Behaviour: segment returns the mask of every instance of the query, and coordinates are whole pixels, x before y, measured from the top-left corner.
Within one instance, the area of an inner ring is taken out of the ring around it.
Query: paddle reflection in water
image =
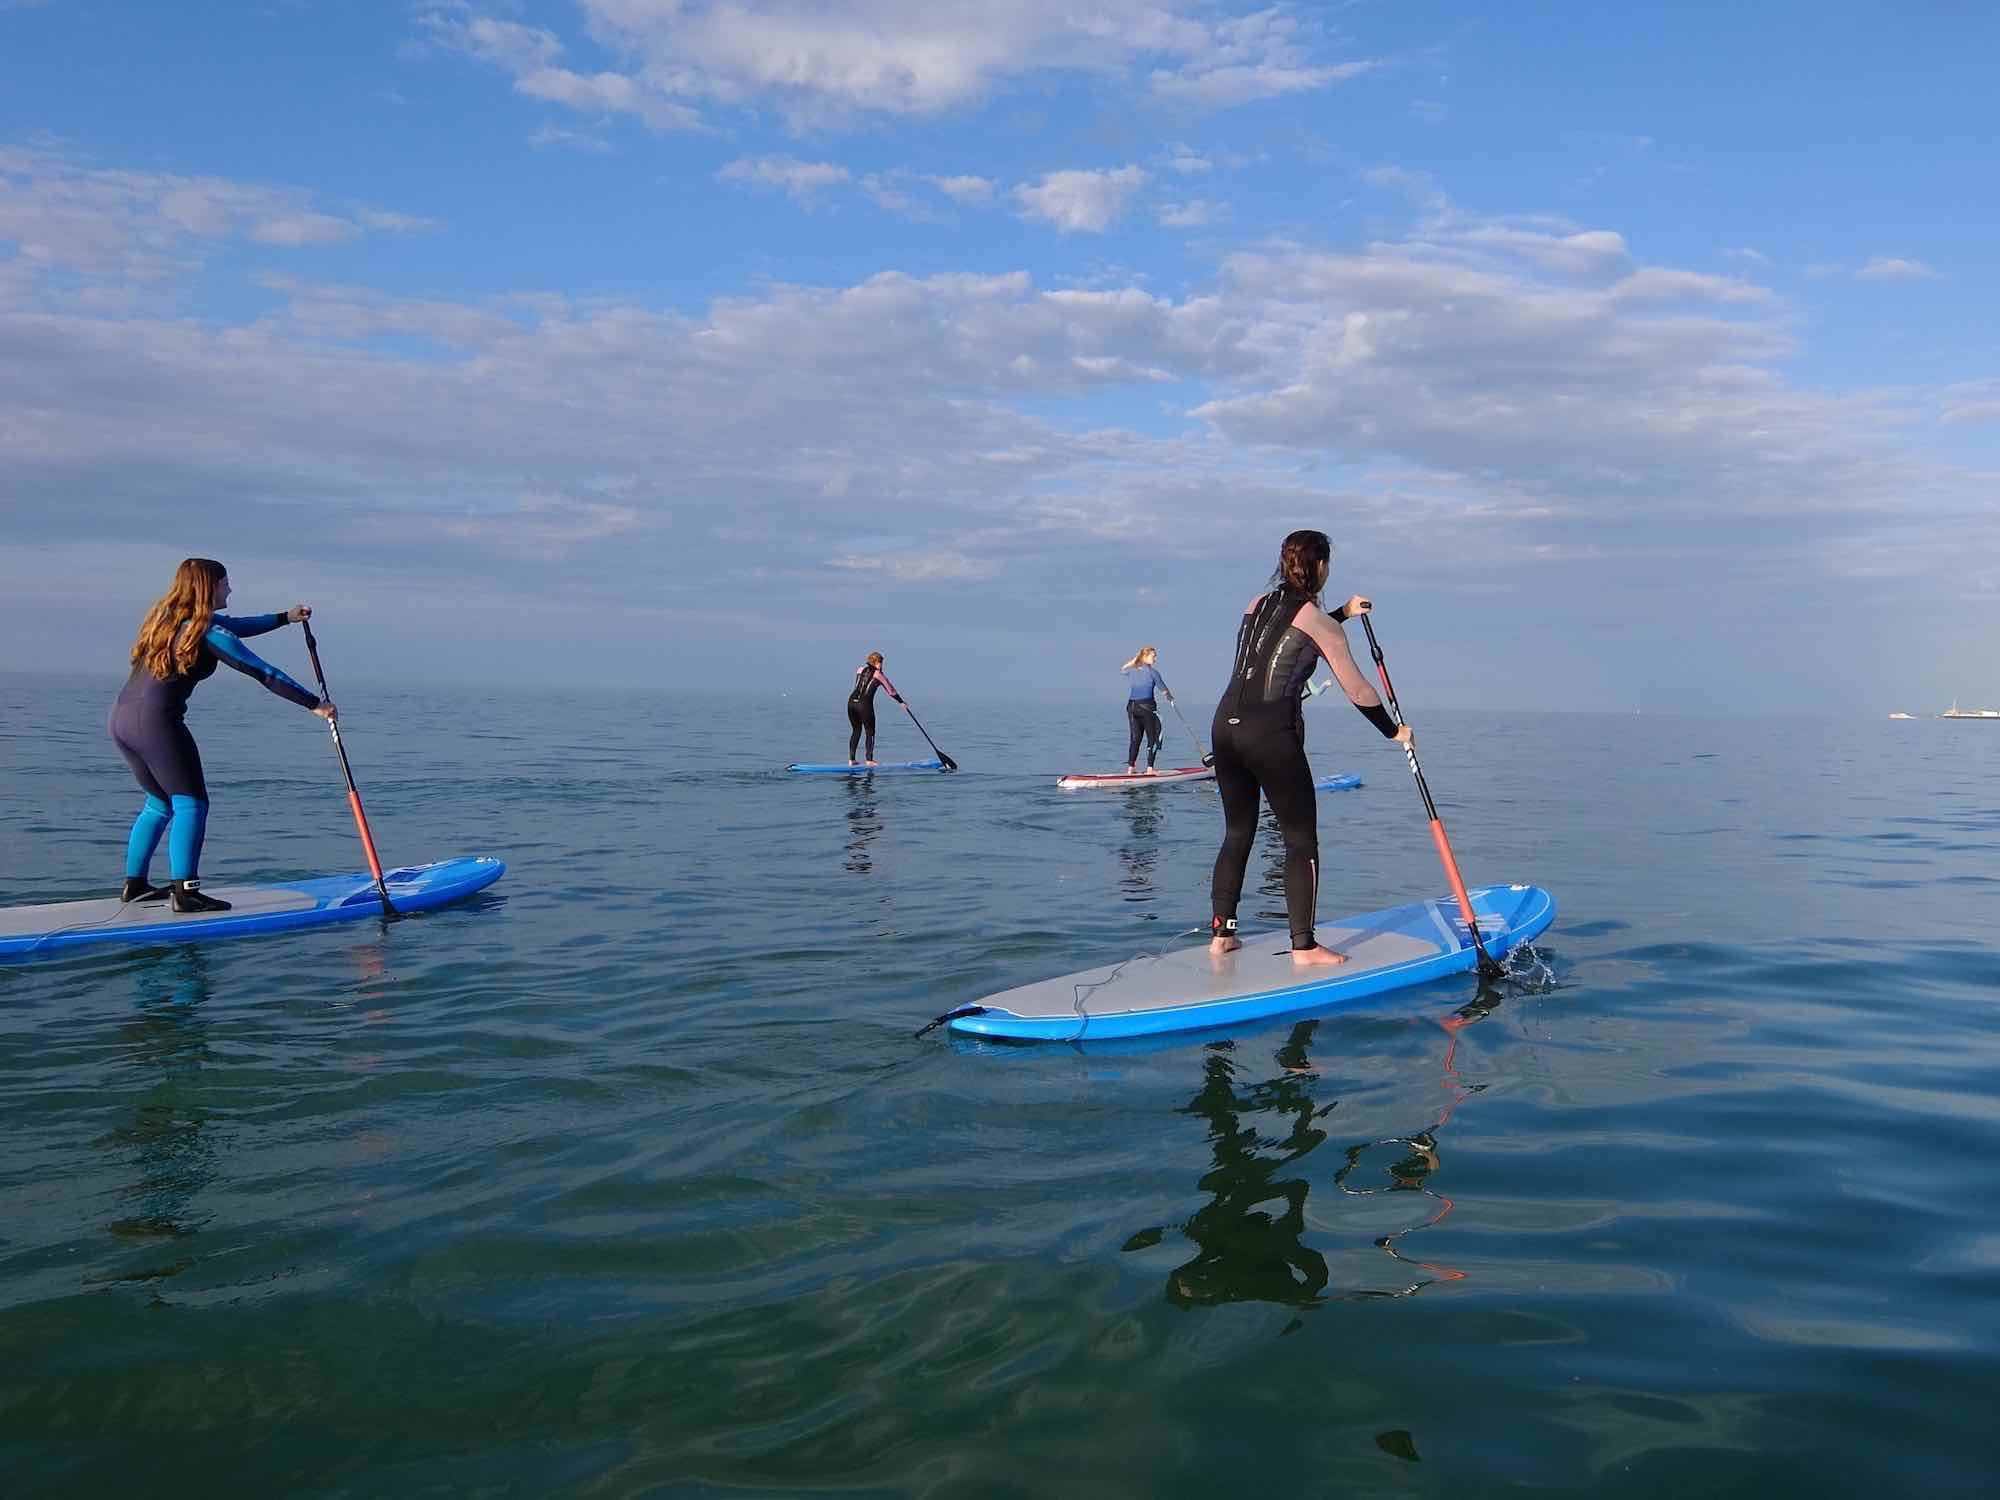
[[[1340,1194],[1358,1199],[1403,1192],[1420,1195],[1436,1205],[1422,1219],[1372,1241],[1393,1260],[1422,1274],[1390,1286],[1355,1286],[1328,1292],[1331,1273],[1325,1256],[1304,1239],[1311,1180],[1304,1160],[1330,1136],[1325,1121],[1341,1101],[1320,1102],[1321,1080],[1309,1052],[1321,1020],[1296,1023],[1274,1057],[1281,1071],[1269,1079],[1243,1084],[1236,1043],[1219,1042],[1204,1050],[1202,1086],[1185,1109],[1208,1120],[1214,1166],[1197,1184],[1212,1198],[1180,1227],[1199,1253],[1167,1275],[1166,1298],[1181,1308],[1254,1300],[1309,1309],[1324,1302],[1410,1296],[1433,1282],[1463,1280],[1463,1272],[1415,1258],[1400,1246],[1405,1237],[1440,1223],[1451,1213],[1452,1201],[1429,1185],[1440,1168],[1439,1136],[1460,1102],[1484,1086],[1464,1084],[1456,1070],[1458,1033],[1496,1008],[1499,993],[1483,987],[1478,999],[1437,1023],[1446,1034],[1442,1065],[1445,1103],[1435,1118],[1411,1135],[1364,1140],[1346,1145],[1331,1181]],[[1128,1249],[1158,1243],[1164,1231],[1154,1229],[1131,1237]],[[1270,1116],[1286,1121],[1285,1129],[1272,1130]]]
[[[210,995],[208,957],[198,945],[184,945],[137,970],[136,1014],[118,1027],[125,1058],[143,1085],[128,1123],[115,1127],[99,1144],[132,1149],[137,1180],[121,1194],[123,1213],[108,1226],[113,1237],[134,1243],[179,1245],[197,1235],[210,1216],[195,1212],[196,1199],[218,1177],[217,1148],[210,1125],[213,1117],[205,1096],[203,1070],[212,1059],[206,1010]],[[194,1256],[179,1249],[106,1279],[124,1282],[160,1280],[177,1274],[194,1263]]]

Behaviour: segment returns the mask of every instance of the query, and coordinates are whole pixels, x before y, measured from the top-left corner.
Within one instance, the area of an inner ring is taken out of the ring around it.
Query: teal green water
[[[0,1467],[10,1494],[1200,1495],[1274,1484],[1305,1494],[1971,1494],[1991,1487],[2000,1342],[1999,1044],[2000,726],[1411,713],[1468,878],[1535,881],[1561,902],[1539,974],[1483,991],[1468,977],[1301,1019],[1134,1050],[979,1047],[911,1033],[933,1014],[1000,988],[1144,950],[1201,924],[1220,816],[1202,785],[1064,795],[1057,773],[1109,767],[1123,751],[1123,707],[918,702],[961,774],[850,783],[777,771],[845,748],[838,683],[822,702],[345,691],[347,736],[386,858],[497,853],[510,872],[486,897],[425,917],[210,945],[76,953],[0,969]],[[113,684],[0,676],[0,904],[103,894],[114,882],[135,794],[100,728]],[[216,795],[205,874],[212,884],[358,867],[336,765],[317,723],[233,681],[205,688],[194,711]],[[1358,717],[1311,707],[1316,771],[1358,770],[1365,787],[1321,798],[1328,915],[1436,893],[1437,867],[1402,763]],[[923,753],[899,715],[885,714],[885,755]],[[1264,844],[1251,877],[1265,911],[1282,906]]]

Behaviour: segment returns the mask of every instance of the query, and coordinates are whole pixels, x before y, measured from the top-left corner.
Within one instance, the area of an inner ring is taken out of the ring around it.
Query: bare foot
[[[1128,765],[1124,774],[1130,776],[1137,774],[1136,765]]]
[[[1242,945],[1239,939],[1232,937],[1216,937],[1211,940],[1208,951],[1212,957],[1219,957],[1240,949]]]
[[[1159,773],[1156,767],[1149,766],[1144,774],[1150,776],[1158,775]]]
[[[870,759],[865,762],[867,766],[872,768],[877,766],[878,762],[874,759]]]
[[[1348,955],[1317,946],[1307,949],[1293,949],[1292,958],[1295,967],[1326,966],[1334,966],[1348,961]]]

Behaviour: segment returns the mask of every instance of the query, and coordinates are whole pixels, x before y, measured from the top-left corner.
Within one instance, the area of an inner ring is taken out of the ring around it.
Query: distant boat
[[[1906,712],[1892,712],[1888,717],[1892,720],[1913,720],[1915,716]]]
[[[2000,720],[2000,709],[1984,709],[1962,710],[1954,699],[1951,708],[1941,713],[1939,717],[1946,719],[1987,720]]]

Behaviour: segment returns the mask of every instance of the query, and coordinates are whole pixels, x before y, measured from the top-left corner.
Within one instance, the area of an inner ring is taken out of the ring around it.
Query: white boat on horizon
[[[1950,708],[1939,715],[1939,718],[1963,720],[1969,719],[1984,720],[2000,720],[2000,709],[1982,709],[1962,710],[1955,699]]]
[[[1897,711],[1889,714],[1889,719],[1894,720],[1913,720],[1915,716],[1906,712]]]

